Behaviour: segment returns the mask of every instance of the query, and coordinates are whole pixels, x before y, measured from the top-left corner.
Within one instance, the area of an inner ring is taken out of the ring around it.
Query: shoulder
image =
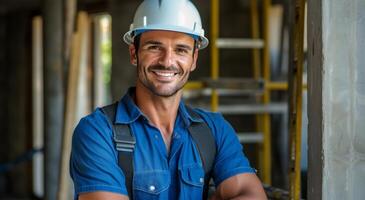
[[[111,125],[106,117],[103,113],[99,107],[95,111],[88,115],[82,118],[77,125],[74,131],[73,138],[73,143],[87,143],[85,144],[92,143],[96,143],[100,144],[102,142],[108,143],[112,142],[112,130]]]
[[[101,126],[106,126],[109,124],[108,121],[107,117],[103,113],[101,108],[96,108],[93,112],[87,115],[80,119],[78,126],[82,126],[80,127],[87,126],[93,124]]]
[[[82,118],[76,127],[73,135],[70,162],[70,173],[73,180],[76,194],[86,193],[87,192],[106,191],[124,194],[126,194],[126,190],[123,183],[124,177],[118,165],[118,154],[113,141],[111,125],[109,123],[106,117],[99,108],[92,113]]]

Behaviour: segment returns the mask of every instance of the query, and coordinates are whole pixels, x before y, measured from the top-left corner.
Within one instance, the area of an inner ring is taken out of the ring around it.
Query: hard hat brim
[[[133,43],[135,35],[134,33],[137,32],[142,32],[155,30],[170,31],[184,33],[190,35],[195,36],[200,39],[199,40],[198,43],[199,41],[198,49],[203,49],[207,47],[209,43],[209,40],[204,36],[204,33],[200,34],[187,29],[187,28],[180,27],[174,26],[166,26],[166,25],[162,27],[158,25],[153,25],[155,26],[151,26],[135,29],[131,30],[125,33],[123,37],[124,42],[128,44],[129,45]]]

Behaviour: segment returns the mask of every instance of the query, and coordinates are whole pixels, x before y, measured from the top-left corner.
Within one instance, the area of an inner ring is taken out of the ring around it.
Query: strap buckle
[[[135,147],[136,142],[134,137],[122,134],[115,134],[114,137],[114,139],[116,146],[117,151],[129,152],[133,152]]]

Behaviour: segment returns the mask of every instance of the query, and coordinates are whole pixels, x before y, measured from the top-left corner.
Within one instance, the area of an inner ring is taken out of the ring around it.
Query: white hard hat
[[[201,19],[198,11],[195,7],[190,0],[144,0],[138,8],[135,14],[133,22],[130,26],[130,30],[124,34],[123,40],[128,44],[133,43],[134,36],[135,36],[142,32],[150,30],[164,30],[180,32],[188,34],[197,39],[198,43],[198,48],[202,49],[208,46],[209,41],[204,35],[204,31],[202,27]]]

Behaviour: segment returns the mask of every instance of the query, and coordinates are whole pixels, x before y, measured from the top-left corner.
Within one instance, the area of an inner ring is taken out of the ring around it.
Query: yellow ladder
[[[270,71],[269,40],[268,30],[269,26],[269,12],[271,1],[269,0],[263,0],[263,35],[262,39],[259,39],[259,26],[257,0],[250,0],[251,10],[252,38],[248,39],[232,38],[219,38],[219,14],[220,0],[211,0],[211,31],[211,76],[212,80],[219,80],[219,48],[253,48],[254,78],[257,80],[263,78],[265,85],[261,102],[265,107],[270,103],[270,88],[268,83],[270,83]],[[263,141],[260,145],[259,152],[259,159],[262,181],[267,184],[271,184],[271,138],[270,115],[268,112],[257,115],[259,131],[262,131],[263,135]],[[216,89],[213,89],[211,96],[211,110],[218,111],[219,103],[219,96]],[[259,48],[262,48],[263,52],[262,60],[263,68],[263,74],[261,78],[260,60]],[[280,84],[270,84],[274,87],[284,87]]]

